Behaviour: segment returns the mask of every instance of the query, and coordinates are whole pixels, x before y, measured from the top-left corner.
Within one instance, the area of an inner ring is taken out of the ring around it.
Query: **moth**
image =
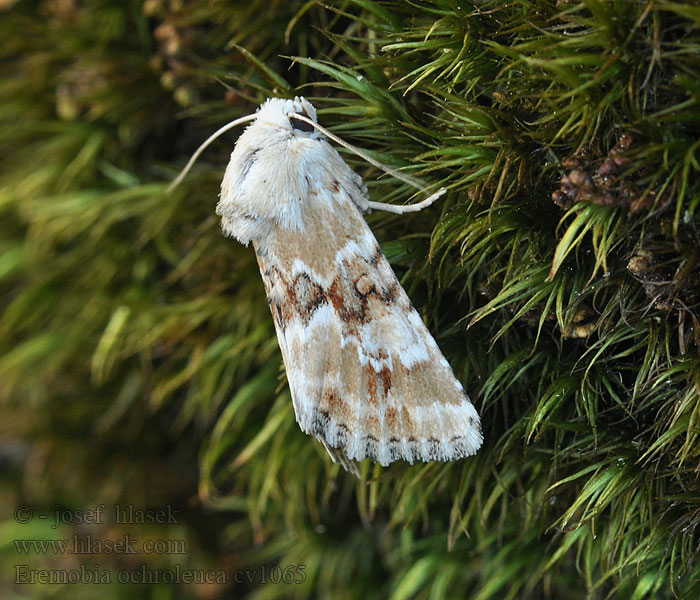
[[[444,190],[417,204],[400,206],[370,201],[363,181],[348,165],[327,139],[335,140],[402,181],[423,188],[414,178],[382,166],[357,148],[346,143],[318,124],[315,108],[305,98],[269,99],[255,113],[227,124],[202,144],[171,188],[177,185],[206,146],[224,132],[240,123],[251,122],[238,139],[225,172],[217,209],[224,233],[255,250],[286,371],[297,421],[303,431],[319,439],[333,460],[358,475],[356,462],[368,458],[385,466],[395,461],[450,461],[475,454],[483,442],[479,416],[391,268],[362,214],[371,209],[400,213],[417,211],[431,204]]]

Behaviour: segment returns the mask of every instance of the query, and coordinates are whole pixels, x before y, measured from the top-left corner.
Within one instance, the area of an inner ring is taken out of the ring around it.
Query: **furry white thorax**
[[[290,115],[301,114],[317,122],[316,109],[306,99],[297,97],[293,100],[269,99],[259,107],[256,118],[240,136],[233,151],[222,182],[221,195],[216,211],[222,218],[222,226],[226,234],[234,237],[244,244],[263,239],[276,227],[300,232],[304,230],[305,209],[310,196],[311,187],[325,181],[335,181],[352,199],[362,211],[367,209],[367,191],[360,177],[352,171],[334,148],[326,141],[321,133],[298,120],[290,119]]]

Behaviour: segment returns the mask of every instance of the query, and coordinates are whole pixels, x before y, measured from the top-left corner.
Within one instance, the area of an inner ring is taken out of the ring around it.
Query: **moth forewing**
[[[478,415],[392,271],[369,228],[349,197],[312,186],[308,201],[314,217],[308,219],[304,232],[277,229],[264,240],[254,241],[284,360],[297,419],[302,429],[354,460],[370,458],[384,465],[396,460],[449,460],[474,454],[481,444]]]
[[[399,458],[408,461],[453,460],[474,454],[483,442],[478,414],[398,281],[361,213],[370,208],[386,210],[389,205],[369,202],[366,187],[322,134],[338,139],[317,124],[315,108],[303,98],[292,100],[271,99],[264,103],[237,142],[225,174],[217,210],[225,233],[245,244],[253,241],[287,373],[296,416],[302,430],[320,439],[334,460],[355,471],[352,461],[369,458],[385,466]],[[395,213],[421,209],[439,197],[440,191],[418,205],[391,207]],[[406,182],[417,185],[413,178],[388,170]]]

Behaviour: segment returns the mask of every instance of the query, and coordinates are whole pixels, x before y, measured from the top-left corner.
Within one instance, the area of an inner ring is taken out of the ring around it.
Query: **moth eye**
[[[295,114],[289,114],[290,123],[294,129],[304,132],[311,132],[315,129],[312,125],[304,121],[295,118]],[[308,115],[305,114],[300,115],[308,118]]]

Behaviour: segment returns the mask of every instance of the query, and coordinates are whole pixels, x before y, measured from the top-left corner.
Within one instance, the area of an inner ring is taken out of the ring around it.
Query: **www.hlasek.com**
[[[255,569],[237,570],[230,574],[223,570],[187,569],[177,565],[168,569],[152,569],[143,564],[136,569],[113,571],[103,568],[98,563],[92,566],[82,565],[74,569],[33,569],[26,565],[15,565],[15,584],[40,584],[44,585],[57,584],[109,584],[113,583],[132,584],[227,584],[232,582],[236,584],[303,584],[306,580],[305,565],[291,565],[285,568],[277,565],[268,568],[262,567]]]
[[[140,542],[128,534],[116,539],[103,539],[90,535],[81,535],[75,534],[68,539],[39,540],[35,539],[17,539],[13,541],[17,554],[22,555],[74,554],[78,555],[85,554],[187,554],[186,541],[181,539],[148,539]]]

